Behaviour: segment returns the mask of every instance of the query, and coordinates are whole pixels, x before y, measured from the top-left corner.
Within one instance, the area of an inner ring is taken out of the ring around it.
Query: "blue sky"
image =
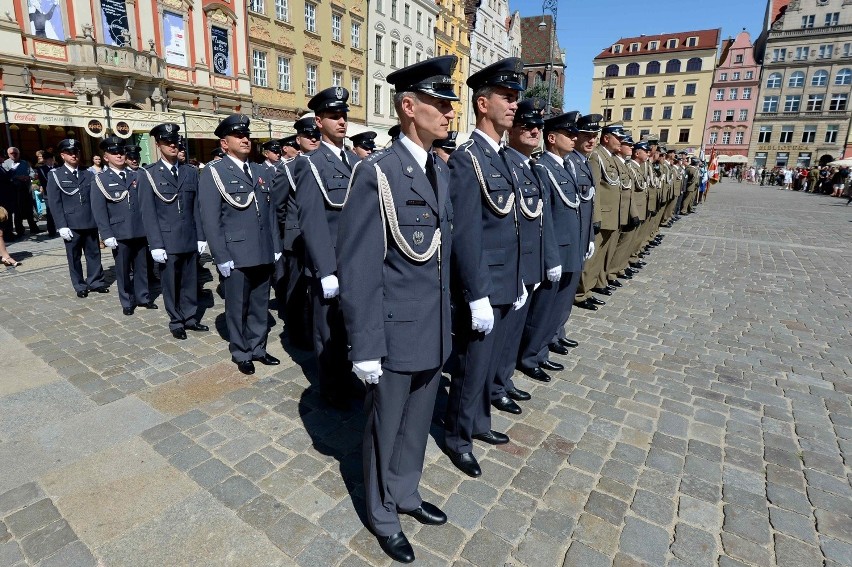
[[[760,33],[766,8],[766,0],[693,0],[646,2],[634,0],[559,0],[557,19],[557,32],[561,48],[567,51],[566,87],[565,91],[566,109],[574,109],[589,113],[594,57],[621,37],[667,33],[701,29],[722,28],[721,38],[735,37],[743,28],[750,32],[753,42]],[[542,0],[509,0],[511,11],[519,10],[522,16],[533,16],[542,14]]]

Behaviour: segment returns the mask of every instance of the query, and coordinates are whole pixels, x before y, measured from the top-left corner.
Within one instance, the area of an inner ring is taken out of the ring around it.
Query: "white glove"
[[[158,263],[165,263],[167,259],[167,252],[163,249],[152,249],[151,254],[154,261]]]
[[[339,293],[339,283],[337,277],[334,275],[330,275],[322,278],[320,282],[323,290],[324,298],[328,299],[336,297]]]
[[[108,247],[112,249],[118,248],[117,247],[117,239],[113,237],[104,240],[104,244]]]
[[[517,311],[523,307],[528,297],[528,293],[526,288],[522,281],[522,288],[523,292],[521,297],[519,297],[513,305],[513,309]]]
[[[282,254],[281,252],[278,252],[274,253],[274,259],[276,263],[282,256]]]
[[[381,364],[380,360],[369,360],[365,361],[361,361],[353,362],[353,370],[360,379],[364,380],[366,384],[378,384],[379,378],[382,374]]]
[[[207,242],[205,241],[197,241],[197,245],[198,255],[202,254],[207,247]]]
[[[228,262],[217,264],[217,268],[223,277],[230,277],[231,272],[234,268],[234,261],[228,261]]]
[[[584,258],[586,260],[590,259],[594,254],[595,252],[595,243],[591,240],[589,244],[588,250]]]
[[[494,314],[488,296],[469,303],[472,320],[472,330],[476,331],[480,331],[487,335],[492,331],[494,324]]]
[[[562,266],[560,265],[547,270],[547,277],[550,282],[557,282],[560,280],[562,272]]]
[[[71,241],[73,237],[73,232],[68,228],[59,228],[58,231],[62,239],[66,241]]]
[[[541,283],[541,282],[534,284],[533,289],[533,291],[535,291],[540,287]]]

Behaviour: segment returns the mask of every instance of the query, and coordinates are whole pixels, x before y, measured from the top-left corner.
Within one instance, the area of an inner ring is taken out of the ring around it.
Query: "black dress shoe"
[[[187,330],[199,332],[205,332],[209,331],[209,326],[198,323],[193,323],[195,324],[185,326],[186,331]]]
[[[453,451],[448,451],[447,454],[453,464],[460,470],[469,476],[474,477],[479,477],[482,473],[481,469],[477,461],[472,452],[462,453],[457,453]]]
[[[568,348],[563,346],[559,344],[549,344],[548,349],[549,351],[556,354],[565,355],[569,354]]]
[[[447,517],[445,513],[441,511],[438,507],[426,501],[422,501],[421,506],[414,510],[407,512],[400,512],[412,517],[422,524],[431,525],[444,525],[447,521]]]
[[[252,361],[248,360],[249,361],[241,361],[243,362],[234,361],[237,366],[238,370],[242,373],[247,375],[251,375],[255,373],[255,367]]]
[[[521,372],[529,377],[539,381],[547,383],[551,381],[551,377],[540,367],[536,367],[531,369],[519,368]]]
[[[471,438],[493,445],[501,445],[509,442],[509,436],[493,430],[483,433],[473,434]]]
[[[504,396],[491,402],[492,406],[501,411],[502,411],[518,415],[522,413],[521,407],[510,398],[508,396]]]
[[[616,279],[615,280],[609,281],[608,284],[610,286],[617,288],[623,287],[623,284]]]
[[[154,310],[158,309],[158,307],[153,301],[143,305],[141,306],[145,308],[146,309],[150,310]]]
[[[615,291],[617,288],[618,287],[608,284],[606,288],[607,289],[610,291]]]
[[[633,276],[627,273],[626,273],[622,275],[621,274],[617,276],[618,278],[623,279],[629,280],[633,279]]]
[[[171,331],[172,336],[176,339],[181,340],[186,340],[187,336],[185,331],[183,328],[179,328]]]
[[[260,357],[254,357],[253,360],[259,362],[264,365],[269,366],[280,365],[280,360],[273,356],[268,353]]]
[[[561,338],[558,342],[562,345],[569,348],[576,348],[579,344],[578,342],[572,339],[568,338]]]
[[[395,561],[402,563],[412,563],[415,559],[413,548],[402,531],[387,537],[378,536],[377,539],[383,551],[391,558]]]
[[[597,306],[601,306],[606,305],[606,302],[597,298],[593,296],[592,296],[586,301],[588,301],[592,304]]]
[[[520,401],[525,401],[531,399],[531,395],[527,392],[516,388],[507,388],[506,390],[507,396],[513,400]]]
[[[81,291],[77,291],[76,294],[78,298],[86,298],[88,295],[88,290],[83,290]]]
[[[630,267],[626,267],[624,271],[625,275],[630,276],[634,276],[638,274],[638,270],[636,270]]]
[[[647,263],[643,261],[639,260],[634,264],[640,268],[641,268],[647,265]]]
[[[123,314],[126,316],[128,316],[133,315],[134,311],[134,308],[132,307],[126,307],[122,309]]]
[[[564,370],[564,366],[560,363],[549,360],[546,360],[540,364],[539,368],[544,370],[559,371]]]
[[[641,258],[643,258],[647,256],[647,253],[645,252],[641,252],[637,255]]]
[[[597,305],[596,305],[589,300],[588,299],[578,303],[575,303],[575,307],[576,306],[580,308],[595,311],[599,310],[598,309]]]
[[[109,293],[109,288],[105,286],[102,286],[104,287],[93,288],[89,291],[91,291],[102,294]]]
[[[591,291],[599,294],[608,296],[612,295],[612,292],[607,288],[593,288]]]

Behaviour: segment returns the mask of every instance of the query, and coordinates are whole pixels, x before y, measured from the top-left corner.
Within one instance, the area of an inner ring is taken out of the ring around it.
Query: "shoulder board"
[[[459,145],[459,149],[466,150],[472,145],[474,144],[474,140],[473,138],[469,138],[468,140],[464,142],[460,147]]]

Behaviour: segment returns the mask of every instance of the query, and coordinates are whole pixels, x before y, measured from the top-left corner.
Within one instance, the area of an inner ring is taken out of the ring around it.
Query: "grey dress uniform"
[[[66,164],[49,171],[48,178],[47,193],[50,213],[53,217],[57,229],[68,228],[73,232],[72,240],[64,242],[72,285],[77,293],[105,287],[99,242],[97,225],[92,214],[90,196],[93,174],[87,170],[79,169],[72,171]],[[86,276],[84,280],[81,258],[84,254],[86,261]]]
[[[175,331],[198,324],[197,307],[198,282],[197,243],[204,240],[204,234],[200,227],[198,212],[198,170],[194,167],[175,164],[174,171],[161,160],[139,170],[138,181],[142,216],[150,249],[164,249],[167,254],[166,262],[156,264],[159,271],[164,305],[169,317],[169,330]]]
[[[115,261],[115,271],[120,303],[126,309],[141,305],[148,305],[151,301],[148,283],[148,251],[146,235],[140,207],[138,181],[138,173],[127,168],[119,173],[108,167],[104,171],[96,176],[91,188],[92,211],[98,226],[101,238],[105,239],[113,238],[117,239],[117,248],[112,250]]]

